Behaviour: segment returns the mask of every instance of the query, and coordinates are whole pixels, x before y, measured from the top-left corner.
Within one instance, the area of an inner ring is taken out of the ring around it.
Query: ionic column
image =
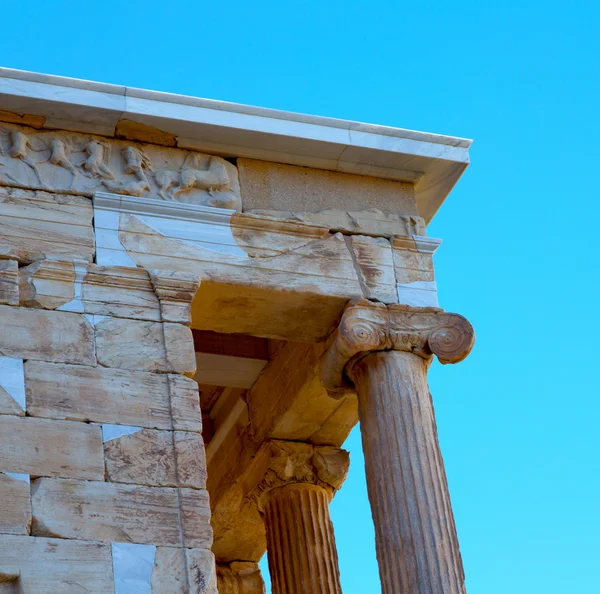
[[[256,488],[253,495],[264,517],[266,531],[269,568],[273,594],[341,594],[337,552],[332,524],[329,513],[329,504],[335,492],[342,485],[347,473],[349,460],[347,452],[336,448],[315,446],[303,443],[278,441],[272,441],[266,444],[270,465],[263,478]]]
[[[376,546],[383,594],[465,594],[464,575],[442,458],[439,446],[433,408],[427,382],[427,371],[434,354],[444,363],[455,363],[465,358],[473,347],[474,335],[472,327],[463,317],[433,309],[378,305],[361,302],[346,309],[335,338],[323,361],[322,380],[332,395],[356,386],[359,403],[359,414],[369,495],[376,532]]]

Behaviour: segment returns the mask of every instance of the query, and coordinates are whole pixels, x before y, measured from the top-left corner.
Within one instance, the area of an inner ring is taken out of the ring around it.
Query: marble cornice
[[[125,121],[148,126],[169,137],[178,148],[199,150],[227,157],[242,157],[403,181],[414,183],[419,214],[429,222],[469,164],[470,140],[404,129],[294,113],[230,103],[10,69],[2,68],[0,72],[0,110],[31,116],[38,121],[38,129],[63,129],[114,137],[119,124]]]

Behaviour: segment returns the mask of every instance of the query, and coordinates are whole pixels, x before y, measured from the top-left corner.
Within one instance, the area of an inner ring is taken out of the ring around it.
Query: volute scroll
[[[349,371],[356,361],[370,352],[393,350],[409,352],[426,359],[430,359],[435,355],[442,364],[456,363],[465,359],[473,348],[475,335],[472,325],[460,314],[447,313],[437,308],[421,308],[395,305],[387,306],[362,300],[355,302],[351,302],[344,313],[332,344],[325,353],[321,362],[321,380],[330,395],[339,398],[354,387]]]

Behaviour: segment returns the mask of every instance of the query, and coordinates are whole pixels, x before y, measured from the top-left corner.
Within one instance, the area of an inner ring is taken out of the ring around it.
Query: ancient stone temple
[[[428,367],[435,357],[443,364],[461,362],[473,347],[474,333],[467,319],[439,308],[432,260],[441,240],[427,236],[426,227],[468,164],[468,140],[4,69],[0,70],[0,594],[262,594],[265,587],[257,563],[267,550],[273,594],[340,594],[337,546],[328,506],[346,478],[350,458],[342,446],[351,429],[360,422],[382,588],[385,594],[462,594],[465,590],[461,559],[427,381]]]

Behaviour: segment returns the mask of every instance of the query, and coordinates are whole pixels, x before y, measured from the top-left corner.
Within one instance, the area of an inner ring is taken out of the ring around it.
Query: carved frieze
[[[437,308],[420,308],[398,305],[385,305],[362,300],[350,304],[344,313],[333,342],[322,358],[321,377],[323,384],[331,395],[340,395],[352,387],[348,379],[348,365],[367,352],[391,350],[406,351],[427,359],[437,356],[440,362],[444,364],[460,362],[468,356],[474,344],[475,334],[471,325],[464,317],[457,314],[447,313]]]
[[[266,469],[254,485],[248,485],[251,499],[261,506],[264,495],[273,489],[290,484],[304,483],[321,486],[333,495],[342,485],[347,475],[349,464],[349,455],[347,451],[338,448],[326,446],[313,446],[312,444],[278,440],[272,440],[264,443],[257,456],[258,465]]]
[[[42,131],[3,122],[0,126],[0,185],[45,190],[61,193],[72,193],[91,197],[96,191],[105,191],[132,196],[144,197],[241,210],[241,202],[238,176],[236,167],[222,158],[190,151],[63,131]]]

